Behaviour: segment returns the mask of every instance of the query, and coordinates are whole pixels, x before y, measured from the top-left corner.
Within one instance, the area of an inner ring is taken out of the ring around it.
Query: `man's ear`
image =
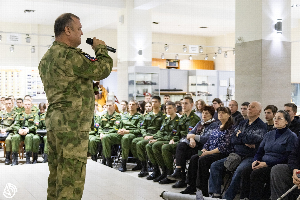
[[[69,36],[70,36],[71,32],[71,28],[68,26],[67,25],[64,29],[66,35]]]

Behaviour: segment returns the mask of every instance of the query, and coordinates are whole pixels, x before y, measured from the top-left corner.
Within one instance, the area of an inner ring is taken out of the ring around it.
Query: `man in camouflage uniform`
[[[154,175],[150,175],[154,182],[158,182],[167,177],[167,175],[171,175],[173,172],[173,166],[172,162],[166,163],[164,161],[162,155],[162,147],[164,144],[168,144],[173,141],[177,142],[179,139],[178,135],[177,128],[179,122],[179,118],[176,114],[176,107],[174,102],[168,101],[166,104],[166,111],[169,116],[170,114],[170,117],[166,117],[160,129],[157,133],[153,135],[153,139],[149,141],[149,142],[146,146],[147,154],[149,159],[154,166],[154,168],[158,168],[159,165],[162,169],[162,173],[163,172],[160,176]],[[147,180],[151,180],[150,178]]]
[[[97,163],[97,149],[98,145],[103,139],[108,134],[113,133],[118,131],[118,128],[120,124],[121,119],[121,115],[115,111],[114,103],[111,99],[106,102],[107,108],[107,112],[103,115],[100,118],[99,122],[98,131],[93,134],[95,135],[90,135],[92,134],[90,131],[89,140],[89,152],[92,156],[92,160],[96,161]],[[108,167],[112,164],[108,159],[107,161]],[[105,158],[106,158],[105,154],[103,149],[103,151]],[[95,119],[95,124],[97,127],[96,121]],[[103,164],[105,164],[105,161],[103,161]]]
[[[120,168],[119,167],[119,171],[124,172],[127,170],[126,167],[127,160],[131,146],[132,140],[137,137],[141,135],[140,126],[143,120],[143,115],[137,112],[137,109],[138,105],[136,101],[132,100],[129,103],[129,113],[125,114],[123,114],[121,119],[121,123],[117,132],[118,133],[113,133],[106,135],[103,137],[102,142],[103,148],[103,152],[106,158],[110,163],[111,166],[111,146],[115,144],[121,144],[122,148],[122,164]]]
[[[6,98],[5,101],[5,103],[6,111],[0,111],[1,123],[1,135],[5,136],[2,138],[4,139],[6,135],[7,137],[6,137],[5,141],[6,149],[6,154],[5,165],[9,165],[10,163],[10,159],[12,148],[12,146],[11,139],[14,134],[14,131],[13,126],[17,113],[12,109],[13,105],[10,98]],[[9,134],[8,137],[7,134],[8,134]]]
[[[15,134],[12,138],[13,161],[12,165],[17,165],[18,161],[18,150],[20,142],[24,140],[26,153],[26,164],[31,164],[30,159],[30,158],[33,152],[33,164],[37,164],[38,151],[39,147],[40,139],[38,135],[36,135],[36,131],[39,124],[39,118],[38,113],[33,112],[31,108],[32,105],[30,100],[25,100],[24,103],[25,111],[17,115],[16,120],[14,124],[14,129],[15,131],[20,134]]]
[[[141,177],[147,176],[150,173],[148,173],[146,157],[146,146],[153,137],[153,136],[160,128],[162,124],[162,123],[166,116],[160,110],[161,100],[159,96],[154,96],[151,101],[153,109],[150,113],[146,114],[143,122],[141,126],[141,129],[142,137],[140,137],[133,139],[132,144],[132,152],[135,157],[137,156],[140,161],[142,164],[142,169],[138,176]],[[154,167],[154,175],[160,176],[160,172],[158,167]],[[146,178],[151,181],[152,175],[150,178],[150,176]]]
[[[41,77],[49,104],[46,117],[47,136],[49,147],[48,165],[50,172],[48,182],[47,199],[81,199],[83,192],[85,179],[88,145],[89,132],[91,129],[91,122],[93,118],[95,97],[93,87],[93,80],[98,80],[106,78],[110,73],[114,62],[108,54],[106,46],[103,41],[93,38],[93,43],[92,47],[96,53],[96,58],[91,57],[80,49],[75,47],[80,46],[82,33],[80,19],[76,16],[70,13],[65,13],[56,19],[54,26],[55,37],[55,41],[51,47],[46,53],[39,64],[39,73]]]
[[[46,130],[46,126],[45,121],[46,113],[45,108],[46,110],[46,104],[43,104],[43,106],[40,106],[39,120],[39,124],[38,129],[41,130]],[[48,161],[48,148],[47,135],[39,135],[39,137],[43,139],[44,143],[44,146],[43,163],[47,163]]]
[[[22,98],[18,98],[17,100],[17,104],[16,108],[15,106],[13,110],[17,113],[20,113],[25,111],[25,109],[23,105],[23,99]]]
[[[192,130],[200,120],[200,118],[196,115],[192,109],[193,105],[193,99],[190,97],[185,97],[182,102],[182,108],[184,113],[180,119],[178,125],[178,131],[177,129],[180,138],[184,138],[187,136],[188,132]],[[173,141],[168,144],[162,146],[162,152],[165,164],[166,163],[173,163],[173,156],[176,152],[176,149],[178,142]],[[174,185],[171,187],[175,188],[179,188],[186,187],[185,178],[186,177],[185,170],[185,165],[181,166],[184,173],[181,173],[182,175],[181,181],[179,181]],[[162,183],[169,183],[172,181],[165,180],[167,181]],[[168,175],[168,177],[169,177],[173,175]]]

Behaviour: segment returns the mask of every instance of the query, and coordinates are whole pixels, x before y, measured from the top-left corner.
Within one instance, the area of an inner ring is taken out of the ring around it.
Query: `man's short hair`
[[[124,102],[127,106],[128,104],[128,102],[126,100],[122,100],[121,103]]]
[[[170,101],[168,101],[167,103],[166,101],[166,106],[169,106],[170,105],[174,107],[175,109],[176,107],[176,106],[174,102]]]
[[[235,102],[236,106],[238,106],[238,105],[237,101],[234,100],[230,100],[234,102]]]
[[[247,106],[248,107],[250,103],[249,102],[245,102],[240,105],[242,106]]]
[[[109,103],[114,104],[114,101],[110,100],[109,100],[105,102],[107,103],[105,104]]]
[[[11,98],[7,97],[9,98],[5,98],[5,102],[7,100],[11,100]]]
[[[46,104],[44,103],[40,103],[39,106],[40,111],[42,109],[40,108],[46,109]]]
[[[33,98],[29,95],[25,95],[24,98],[25,99],[27,97]]]
[[[65,31],[65,27],[68,26],[72,29],[73,29],[72,25],[72,21],[75,21],[71,18],[74,17],[72,18],[77,18],[79,20],[81,19],[77,16],[71,13],[65,13],[61,15],[55,20],[54,29],[55,37],[56,37],[60,35]]]
[[[138,105],[137,101],[133,99],[130,99],[128,103],[133,102],[137,105]]]
[[[293,112],[296,113],[297,113],[297,105],[293,103],[287,103],[285,104],[284,105],[284,106],[291,107]]]
[[[192,105],[193,101],[193,98],[189,96],[185,96],[187,97],[184,97],[184,99],[188,99]]]
[[[182,112],[182,106],[177,106],[177,111],[175,112],[179,113]]]
[[[155,99],[159,101],[160,102],[161,102],[161,98],[158,96],[154,96],[153,95],[152,100]]]
[[[169,97],[171,96],[167,94],[165,95],[163,96],[165,97]]]
[[[23,99],[21,98],[19,98],[15,101],[21,100],[23,103]]]
[[[211,101],[214,102],[215,101],[219,104],[223,103],[222,102],[221,99],[217,98],[215,98]]]
[[[15,98],[13,97],[15,96],[11,95],[7,97],[12,98],[10,97]]]
[[[269,105],[265,107],[267,108],[264,109],[264,111],[270,109],[274,115],[277,113],[278,109],[276,106],[273,105]]]
[[[26,101],[32,102],[30,100],[26,99],[24,99],[24,103]]]
[[[1,99],[5,98],[4,99],[7,97],[1,97]]]

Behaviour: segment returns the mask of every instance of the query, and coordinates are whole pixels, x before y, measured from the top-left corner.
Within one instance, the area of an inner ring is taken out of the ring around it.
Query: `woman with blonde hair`
[[[207,104],[203,101],[205,100],[200,99],[198,100],[197,100],[195,104],[196,108],[195,110],[195,114],[199,116],[200,119],[202,119],[202,115],[203,109],[206,105]]]

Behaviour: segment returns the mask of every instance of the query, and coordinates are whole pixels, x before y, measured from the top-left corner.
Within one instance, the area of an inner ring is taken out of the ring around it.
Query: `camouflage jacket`
[[[38,113],[39,111],[39,109],[34,105],[32,105],[31,110],[33,112],[34,112]],[[25,112],[25,109],[24,110]]]
[[[18,108],[20,107],[14,107],[14,109],[13,109],[16,113],[20,113],[25,111],[25,108],[24,107]]]
[[[164,119],[167,116],[160,111],[156,114],[152,113],[154,112],[152,110],[151,112],[145,115],[144,120],[141,125],[141,132],[143,137],[147,136],[151,136],[157,132],[160,128]]]
[[[32,112],[29,114],[25,114],[27,113],[23,112],[19,114],[18,114],[15,120],[15,122],[13,126],[15,133],[18,133],[19,129],[24,128],[22,127],[27,127],[29,129],[29,133],[34,133],[35,135],[38,125],[39,127],[39,117],[37,113]]]
[[[12,128],[15,121],[15,119],[17,115],[17,113],[13,110],[9,113],[8,113],[5,111],[0,111],[0,116],[1,122],[0,129],[6,129],[6,132],[13,132],[13,128]]]
[[[112,133],[116,133],[118,131],[121,119],[121,115],[115,111],[112,115],[108,115],[108,113],[105,114],[101,116],[98,132],[98,135],[102,134],[101,133],[105,134]]]
[[[191,131],[200,120],[200,118],[196,115],[194,111],[191,111],[190,115],[188,117],[186,114],[182,115],[182,116],[179,121],[178,128],[179,136],[178,141],[181,138],[185,137],[188,133],[190,131]],[[176,139],[177,141],[177,138]]]
[[[46,128],[45,119],[46,115],[46,111],[45,113],[41,113],[39,116],[39,124],[38,129],[42,129],[45,130]]]
[[[178,125],[179,121],[179,117],[176,115],[174,119],[172,121],[170,117],[166,117],[164,120],[160,129],[157,133],[153,135],[153,138],[159,141],[169,141],[175,137],[175,138],[176,140],[173,141],[177,142],[178,138],[178,135],[179,134],[177,130]]]
[[[130,113],[122,114],[121,121],[121,123],[119,129],[125,129],[130,131],[128,132],[137,136],[141,135],[140,125],[143,121],[144,120],[144,116],[138,112],[133,115],[128,114]]]
[[[78,48],[71,47],[63,43],[55,41],[49,50],[45,54],[39,64],[39,73],[41,77],[49,104],[47,111],[46,123],[47,129],[59,131],[90,131],[94,111],[95,101],[93,86],[93,80],[98,80],[106,78],[110,74],[113,65],[113,61],[107,52],[106,46],[100,44],[95,47],[96,58],[91,57]]]
[[[101,116],[97,115],[94,114],[94,116],[92,124],[93,124],[91,128],[91,132],[90,130],[89,135],[99,135],[98,133],[99,125],[100,127]]]

